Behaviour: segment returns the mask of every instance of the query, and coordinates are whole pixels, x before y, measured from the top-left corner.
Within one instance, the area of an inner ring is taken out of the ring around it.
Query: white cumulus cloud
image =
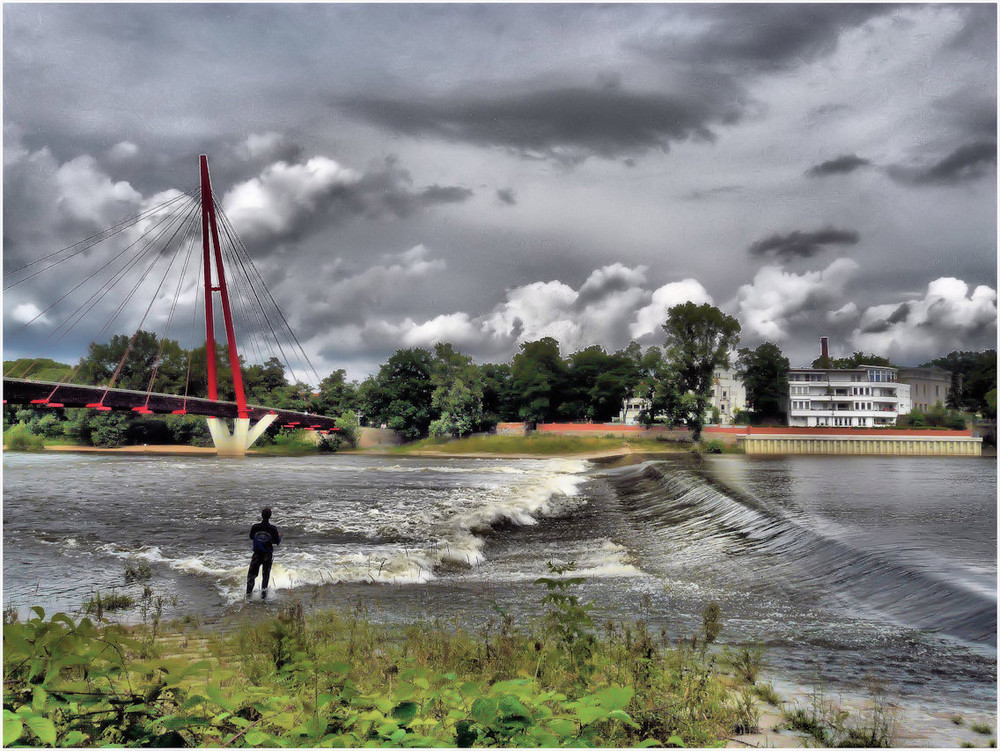
[[[906,363],[926,360],[948,351],[987,347],[995,343],[997,316],[997,291],[983,284],[970,291],[968,283],[953,277],[942,277],[929,283],[923,296],[870,307],[863,312],[853,334],[853,341],[856,348],[881,354],[893,360]]]
[[[358,182],[360,176],[354,170],[344,167],[334,160],[323,156],[316,156],[301,164],[292,164],[282,161],[270,165],[258,176],[236,186],[225,195],[222,205],[240,234],[250,240],[284,235],[294,231],[295,223],[316,210],[322,200],[335,190]]]
[[[806,314],[820,313],[821,309],[841,297],[846,283],[860,266],[849,258],[841,258],[832,262],[826,269],[798,274],[787,272],[779,265],[769,265],[759,269],[751,283],[740,287],[736,299],[737,315],[745,333],[776,342],[786,341],[795,334],[790,324],[793,318]],[[845,313],[850,311],[840,308]]]
[[[660,287],[653,292],[649,303],[637,311],[634,322],[630,326],[631,337],[637,338],[653,334],[660,335],[661,325],[667,320],[669,307],[689,302],[697,304],[712,303],[712,298],[699,281],[690,278],[681,281],[669,283]]]

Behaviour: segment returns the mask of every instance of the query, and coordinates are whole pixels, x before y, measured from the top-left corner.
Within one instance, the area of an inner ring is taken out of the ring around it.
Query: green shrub
[[[10,451],[40,451],[44,449],[44,442],[42,438],[31,433],[27,425],[22,423],[18,423],[3,433],[3,442],[6,449]]]

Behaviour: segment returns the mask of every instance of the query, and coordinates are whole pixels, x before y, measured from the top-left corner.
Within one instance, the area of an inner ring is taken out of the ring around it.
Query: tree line
[[[625,399],[640,398],[644,405],[638,419],[644,424],[687,425],[697,441],[709,413],[714,370],[734,366],[746,389],[748,407],[743,422],[782,421],[789,362],[774,342],[738,349],[740,322],[711,305],[687,303],[672,307],[662,327],[664,344],[643,348],[635,341],[612,353],[596,345],[564,355],[555,339],[548,337],[522,343],[510,362],[478,364],[448,343],[396,350],[374,374],[361,381],[349,381],[343,368],[333,371],[314,388],[300,382],[290,382],[284,364],[273,356],[260,365],[240,361],[246,398],[252,404],[332,416],[349,416],[348,422],[393,428],[409,441],[425,437],[459,437],[492,429],[498,422],[611,422],[619,416]],[[117,370],[116,387],[207,397],[206,346],[187,351],[176,342],[141,330],[133,339],[118,334],[105,343],[92,343],[75,368],[73,382],[105,386]],[[150,435],[151,425],[130,414],[97,414],[82,410],[50,410],[43,418],[22,408],[6,408],[5,422],[46,421],[40,430],[63,433],[79,439],[146,443],[207,441],[207,431],[195,419],[160,419],[159,435]],[[929,363],[959,374],[949,407],[995,415],[996,352],[954,353]],[[219,398],[235,399],[225,344],[215,345]],[[41,360],[27,376],[57,381],[72,368]],[[883,358],[856,352],[849,358],[832,362],[831,367],[855,367],[860,364],[890,364]],[[13,371],[16,363],[4,363],[5,374]]]

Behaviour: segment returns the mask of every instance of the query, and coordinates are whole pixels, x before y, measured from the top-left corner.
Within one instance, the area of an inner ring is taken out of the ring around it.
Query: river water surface
[[[721,641],[732,644],[763,643],[771,671],[803,684],[851,693],[875,676],[899,703],[945,718],[954,713],[996,718],[996,460],[947,458],[676,456],[617,466],[574,459],[461,459],[336,455],[301,458],[244,458],[4,453],[3,594],[5,607],[76,611],[95,592],[142,590],[124,585],[123,565],[146,561],[153,570],[152,588],[168,602],[167,615],[193,614],[205,622],[239,613],[249,553],[248,530],[266,504],[284,537],[272,570],[273,608],[295,597],[315,606],[363,604],[379,620],[453,619],[472,626],[494,618],[499,610],[523,619],[541,612],[538,577],[548,575],[547,563],[574,563],[598,622],[641,619],[674,639],[696,633],[706,604],[718,601],[725,621]],[[931,729],[924,736],[929,742],[947,743]]]

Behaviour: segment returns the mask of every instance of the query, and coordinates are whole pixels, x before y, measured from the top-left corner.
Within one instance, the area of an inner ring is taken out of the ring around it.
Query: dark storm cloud
[[[890,315],[887,321],[890,324],[905,322],[909,318],[911,306],[910,303],[903,303]]]
[[[516,205],[517,201],[512,189],[508,188],[498,189],[496,192],[497,197],[500,202],[506,205]]]
[[[860,329],[861,334],[878,334],[887,332],[896,324],[905,323],[910,316],[911,308],[911,303],[903,303],[886,318],[873,321]]]
[[[856,155],[845,155],[826,161],[812,167],[806,171],[806,175],[813,177],[823,177],[836,174],[840,174],[852,172],[862,167],[869,165],[870,161]]]
[[[692,140],[710,142],[716,139],[715,126],[739,122],[747,103],[730,87],[726,93],[673,94],[627,91],[617,87],[587,88],[566,87],[489,97],[461,94],[441,98],[393,98],[360,96],[337,102],[342,109],[368,122],[411,136],[426,136],[487,146],[505,147],[525,157],[551,159],[571,165],[593,156],[615,158],[656,149],[667,151],[672,142]]]
[[[684,200],[697,201],[740,194],[744,190],[743,186],[737,185],[725,185],[703,190],[694,190],[680,197]]]
[[[794,231],[784,235],[776,234],[752,243],[748,249],[750,256],[769,256],[784,260],[790,260],[798,258],[809,258],[824,250],[826,245],[853,245],[859,242],[860,236],[856,231],[837,229],[829,227],[813,232]]]
[[[914,167],[899,165],[890,166],[886,170],[887,174],[898,182],[914,185],[954,185],[978,179],[994,172],[997,161],[997,141],[978,141],[960,146],[942,158],[926,167]]]
[[[740,75],[750,72],[772,72],[788,69],[829,54],[836,50],[839,38],[844,31],[858,26],[873,17],[887,13],[897,6],[880,4],[749,4],[700,5],[691,11],[693,20],[703,28],[687,37],[679,37],[675,34],[642,43],[639,48],[660,59],[684,61],[696,66],[709,65]]]

